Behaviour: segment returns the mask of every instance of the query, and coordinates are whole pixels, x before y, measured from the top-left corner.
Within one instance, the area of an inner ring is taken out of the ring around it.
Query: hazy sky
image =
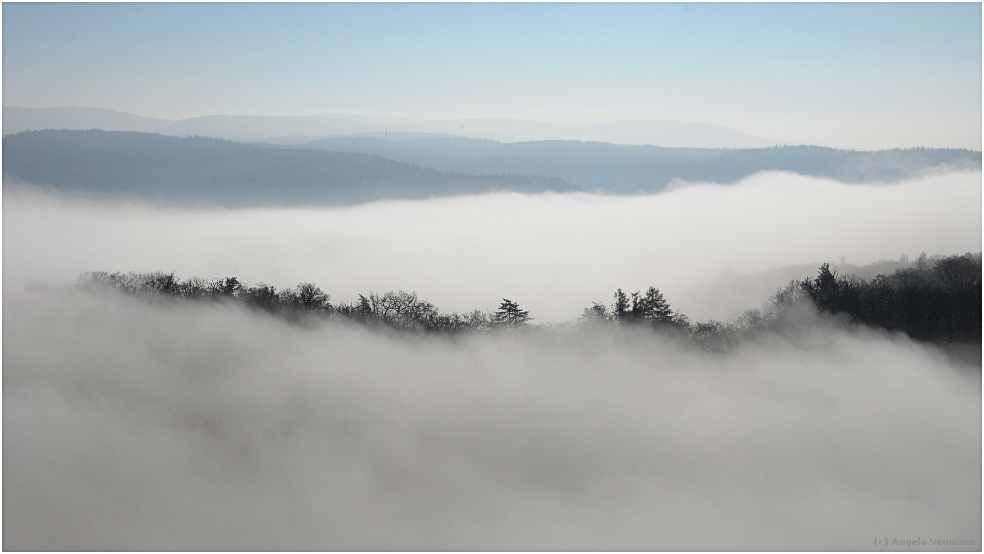
[[[981,4],[213,4],[3,4],[3,104],[24,107],[93,106],[164,118],[180,118],[211,114],[353,114],[429,118],[511,117],[560,122],[600,120],[677,119],[725,125],[754,135],[790,142],[869,148],[918,145],[981,148]]]

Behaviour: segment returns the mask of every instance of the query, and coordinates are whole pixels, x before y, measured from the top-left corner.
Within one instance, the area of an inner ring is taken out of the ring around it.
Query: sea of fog
[[[981,535],[981,373],[931,347],[879,332],[845,331],[806,312],[779,335],[762,335],[726,355],[701,353],[650,333],[596,328],[443,337],[398,335],[335,323],[308,329],[235,306],[151,301],[119,295],[52,287],[3,292],[3,548],[13,550],[877,550],[875,539],[976,541],[972,546],[911,548],[934,550],[979,550]]]
[[[304,327],[234,305],[153,300],[71,287],[80,271],[175,271],[181,276],[228,277],[283,286],[314,280],[337,300],[350,302],[362,291],[413,290],[443,310],[494,309],[503,296],[517,301],[540,321],[569,321],[593,301],[610,303],[612,290],[659,286],[673,305],[694,319],[727,318],[760,304],[798,268],[825,261],[861,264],[891,257],[981,251],[981,172],[940,174],[894,185],[849,185],[779,173],[760,174],[734,186],[694,184],[653,196],[497,194],[333,208],[228,210],[183,208],[59,197],[5,185],[3,200],[3,549],[22,550],[874,550],[878,539],[926,542],[906,549],[981,549],[981,372],[933,347],[882,331],[846,328],[803,307],[778,333],[757,334],[726,354],[704,352],[643,330],[587,326],[444,337],[400,334],[337,322]],[[975,541],[973,545],[939,546],[928,541]]]
[[[279,208],[237,210],[184,208],[56,197],[6,184],[3,196],[3,285],[72,283],[81,271],[175,271],[181,277],[236,277],[249,284],[264,282],[281,288],[313,281],[338,301],[353,302],[361,292],[414,291],[443,311],[495,310],[502,298],[514,299],[539,322],[569,322],[594,302],[609,304],[617,287],[630,292],[656,285],[674,307],[696,320],[728,319],[757,306],[791,278],[814,276],[818,263],[844,260],[855,265],[919,254],[954,254],[981,250],[981,172],[943,173],[893,185],[850,185],[786,173],[761,173],[732,186],[685,184],[663,194],[636,196],[506,193],[412,201],[382,201],[353,207]]]

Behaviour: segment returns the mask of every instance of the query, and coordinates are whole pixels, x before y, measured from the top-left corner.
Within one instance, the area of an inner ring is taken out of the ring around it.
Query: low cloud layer
[[[197,210],[55,198],[4,186],[4,280],[9,284],[72,282],[81,271],[175,271],[181,276],[221,277],[235,275],[250,283],[262,282],[282,287],[313,280],[339,301],[349,302],[367,291],[410,290],[447,312],[494,308],[503,297],[517,301],[539,321],[569,321],[593,301],[609,303],[615,287],[633,291],[657,285],[676,308],[696,319],[727,319],[758,305],[788,278],[782,267],[845,259],[854,265],[919,253],[950,254],[981,250],[981,172],[934,175],[895,185],[851,185],[783,173],[761,173],[731,187],[697,183],[660,195],[625,197],[584,194],[498,194],[417,201],[383,202],[344,208]],[[731,286],[735,274],[760,276],[756,286]]]
[[[766,335],[725,356],[692,352],[650,334],[608,331],[511,333],[447,338],[409,338],[335,324],[309,330],[230,306],[155,302],[58,288],[5,290],[3,308],[4,549],[163,549],[308,550],[337,549],[572,550],[785,549],[862,550],[875,548],[874,537],[973,540],[981,539],[981,371],[955,363],[936,349],[879,333],[846,333],[809,315],[785,336]]]
[[[674,306],[695,319],[726,318],[757,305],[788,279],[824,260],[861,264],[902,254],[981,251],[981,172],[944,174],[890,186],[847,185],[782,173],[760,174],[735,186],[690,185],[656,196],[617,197],[586,194],[492,195],[372,204],[345,208],[199,210],[61,198],[4,185],[3,232],[3,542],[4,549],[479,550],[875,549],[874,538],[981,541],[981,373],[934,348],[880,332],[842,329],[807,312],[782,335],[761,335],[726,355],[697,352],[649,333],[601,328],[429,337],[390,334],[336,322],[312,329],[232,306],[162,302],[69,288],[80,271],[176,271],[180,276],[231,277],[283,287],[312,280],[344,303],[367,291],[412,290],[444,311],[494,308],[503,296],[517,301],[541,322],[570,320],[592,301],[609,302],[612,290],[659,286]]]

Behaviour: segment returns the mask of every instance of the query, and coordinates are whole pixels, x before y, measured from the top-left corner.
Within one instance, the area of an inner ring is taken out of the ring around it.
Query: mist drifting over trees
[[[936,255],[980,251],[980,172],[950,172],[890,185],[843,184],[780,173],[759,175],[731,186],[695,185],[649,196],[505,193],[317,208],[204,209],[58,195],[17,188],[4,190],[4,548],[93,549],[727,549],[868,548],[872,534],[980,541],[980,330],[980,254]],[[166,268],[164,272],[136,275],[131,269]]]
[[[5,188],[4,219],[5,282],[9,285],[42,282],[72,284],[81,272],[97,269],[112,272],[159,269],[185,276],[240,276],[282,289],[307,281],[329,288],[334,299],[350,302],[369,291],[410,290],[447,312],[494,309],[503,297],[519,302],[539,323],[571,321],[593,302],[609,305],[615,288],[634,293],[656,285],[678,310],[699,321],[729,321],[766,301],[779,287],[813,274],[824,260],[855,273],[869,263],[906,254],[979,252],[980,173],[954,173],[929,176],[893,185],[850,185],[780,173],[762,174],[730,186],[698,184],[655,195],[623,196],[579,193],[530,195],[506,193],[412,201],[377,202],[348,207],[237,210],[165,207],[147,203],[69,198]],[[895,270],[889,264],[865,279]]]
[[[827,263],[820,266],[817,277],[794,281],[774,295],[762,309],[748,309],[734,323],[696,322],[673,308],[656,286],[629,294],[618,288],[610,307],[594,302],[573,325],[608,325],[641,327],[669,334],[705,348],[718,349],[733,345],[744,335],[763,329],[775,330],[805,303],[821,313],[845,315],[854,323],[905,333],[911,338],[927,342],[981,344],[981,253],[949,256],[920,257],[914,267],[899,268],[889,275],[881,274],[869,281],[855,275],[836,275]],[[443,313],[413,292],[361,293],[355,302],[331,304],[331,296],[311,282],[280,290],[262,283],[247,287],[235,277],[208,280],[199,278],[180,279],[173,273],[125,273],[88,272],[79,276],[78,287],[87,290],[114,290],[131,296],[217,302],[232,302],[295,322],[317,323],[337,318],[371,327],[381,326],[402,331],[451,334],[526,327],[533,318],[514,301],[504,298],[495,312],[476,310],[466,313]]]
[[[24,551],[979,551],[982,544],[982,286],[981,3],[7,3],[3,4],[2,230],[3,550]]]
[[[601,324],[457,334],[389,332],[338,318],[312,327],[269,316],[255,285],[242,302],[152,301],[115,293],[56,288],[4,292],[5,548],[294,549],[725,549],[863,548],[873,527],[889,536],[974,537],[980,526],[980,369],[901,335],[850,327],[810,311],[788,313],[781,325],[745,335],[724,350],[692,348],[671,333],[655,332],[645,324]],[[301,286],[286,297],[325,306],[316,290]]]

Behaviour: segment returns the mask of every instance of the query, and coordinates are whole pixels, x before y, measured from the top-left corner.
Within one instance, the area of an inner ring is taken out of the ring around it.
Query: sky
[[[981,149],[981,4],[128,4],[3,4],[3,104],[20,107],[97,107],[168,119],[218,114],[281,115],[341,114],[417,118],[517,118],[556,122],[659,119],[693,121],[727,126],[751,135],[787,142],[861,148],[927,146]]]

